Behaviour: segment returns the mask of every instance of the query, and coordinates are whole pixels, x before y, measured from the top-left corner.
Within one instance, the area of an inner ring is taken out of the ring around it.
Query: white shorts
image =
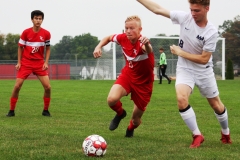
[[[206,71],[202,72],[199,72],[188,69],[181,68],[177,68],[176,78],[176,82],[175,85],[181,84],[185,84],[191,87],[193,91],[195,85],[197,86],[199,90],[202,95],[203,96],[207,98],[213,98],[219,95],[219,91],[217,85],[214,73],[212,67],[206,68]]]

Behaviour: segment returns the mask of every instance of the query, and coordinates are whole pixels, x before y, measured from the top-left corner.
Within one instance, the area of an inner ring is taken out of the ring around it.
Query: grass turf
[[[229,116],[229,122],[233,144],[231,145],[225,145],[220,143],[220,126],[215,116],[213,111],[209,106],[205,98],[201,97],[199,91],[195,88],[190,100],[197,117],[199,128],[205,137],[205,141],[199,149],[188,149],[192,140],[191,133],[182,120],[178,112],[175,94],[174,82],[169,85],[165,80],[161,85],[155,80],[152,98],[147,109],[143,116],[141,126],[135,130],[134,138],[125,138],[124,135],[130,119],[133,107],[133,103],[128,96],[122,98],[123,106],[128,114],[115,131],[109,131],[108,127],[111,120],[115,114],[107,105],[106,100],[108,92],[114,81],[101,81],[51,80],[52,92],[52,98],[50,110],[52,117],[45,117],[41,115],[43,107],[43,88],[38,80],[26,80],[20,92],[19,100],[15,111],[16,117],[5,117],[9,109],[9,100],[15,80],[0,80],[0,151],[0,159],[9,160],[13,159],[17,160],[24,159],[44,159],[55,160],[96,159],[91,157],[85,157],[82,152],[81,146],[85,137],[92,134],[98,134],[104,137],[108,144],[107,153],[102,159],[117,160],[135,160],[190,159],[232,159],[239,159],[240,142],[239,135],[240,130],[239,125],[240,121],[239,96],[240,80],[234,80],[218,81],[218,85],[221,99],[227,108]]]

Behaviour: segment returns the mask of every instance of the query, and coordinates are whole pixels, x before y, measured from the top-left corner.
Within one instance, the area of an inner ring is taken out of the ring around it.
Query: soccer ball
[[[99,135],[92,135],[88,136],[88,137],[84,139],[82,146],[83,153],[87,156],[94,156],[99,157],[105,155],[107,147],[107,143],[103,137]]]

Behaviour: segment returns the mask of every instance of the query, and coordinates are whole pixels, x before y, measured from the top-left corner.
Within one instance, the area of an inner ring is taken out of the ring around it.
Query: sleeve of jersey
[[[26,33],[24,30],[20,37],[18,44],[20,46],[25,46],[26,45],[27,39],[25,38],[26,36],[25,37]]]
[[[188,17],[188,13],[183,11],[170,11],[170,19],[171,19],[173,24],[180,24],[185,21]]]
[[[209,52],[214,52],[216,48],[216,44],[218,36],[218,35],[217,31],[216,33],[211,36],[211,37],[206,40],[204,45],[203,50]]]
[[[112,41],[113,42],[114,42],[118,44],[119,46],[121,43],[121,39],[122,35],[120,34],[115,34],[114,36],[113,34]]]
[[[50,32],[47,32],[47,40],[45,41],[45,45],[48,46],[50,46],[50,42],[51,36]]]

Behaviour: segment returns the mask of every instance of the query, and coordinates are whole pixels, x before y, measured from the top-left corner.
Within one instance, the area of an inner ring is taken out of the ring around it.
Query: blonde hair
[[[135,20],[135,21],[139,22],[140,27],[141,25],[141,20],[137,15],[134,15],[132,16],[127,17],[126,21],[125,19],[125,23],[129,21]]]
[[[210,4],[210,0],[187,0],[190,2],[188,3],[195,4],[201,4],[199,5],[209,6]]]

